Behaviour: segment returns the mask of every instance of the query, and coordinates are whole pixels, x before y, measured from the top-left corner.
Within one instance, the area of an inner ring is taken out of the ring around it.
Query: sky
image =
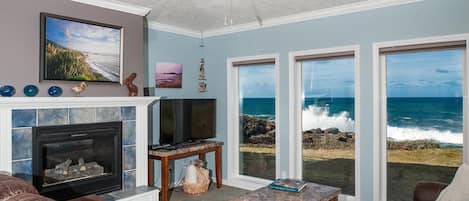
[[[182,64],[172,63],[166,62],[156,63],[156,68],[155,72],[156,74],[161,73],[174,73],[181,74],[182,72]]]
[[[462,78],[463,50],[441,50],[436,51],[412,53],[390,54],[386,56],[387,78],[387,97],[462,97]],[[302,63],[302,76],[304,97],[354,97],[354,58],[340,58],[338,59],[307,61]],[[239,74],[240,96],[244,98],[270,98],[275,96],[275,72],[274,65],[264,65],[260,66],[248,66],[240,67]]]
[[[388,97],[462,97],[462,72],[463,58],[464,50],[441,50],[438,51],[398,54],[389,55],[386,57],[387,69],[387,93]]]
[[[236,67],[239,68],[239,78],[240,98],[270,98],[275,96],[275,69],[273,64],[271,65],[264,65],[246,66]]]
[[[120,55],[120,31],[121,30],[75,22],[50,17],[46,17],[46,38],[55,42],[62,46],[79,51],[104,54],[109,55]]]
[[[316,98],[327,97],[354,97],[354,57],[346,57],[348,58],[343,58],[323,60],[307,61],[302,63],[302,71],[303,89],[304,97],[312,97]]]
[[[354,93],[354,69],[353,58],[342,59],[305,62],[302,67],[303,87],[306,97],[332,97],[353,97]],[[275,96],[275,72],[274,65],[259,65],[255,66],[247,66],[239,67],[239,74],[240,96],[244,98],[270,98]]]

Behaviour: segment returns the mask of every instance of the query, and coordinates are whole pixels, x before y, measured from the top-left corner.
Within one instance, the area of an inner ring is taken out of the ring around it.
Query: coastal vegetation
[[[423,180],[439,181],[449,183],[457,168],[462,162],[462,148],[455,146],[443,146],[438,142],[430,140],[412,140],[400,141],[388,139],[387,145],[388,149],[388,177],[388,181],[399,181],[402,186],[390,185],[402,193],[390,196],[395,200],[407,200],[411,196],[416,183]],[[336,128],[321,129],[316,128],[303,132],[303,178],[308,181],[334,186],[342,188],[342,193],[354,195],[355,141],[355,132],[343,132]],[[265,120],[246,115],[241,116],[242,131],[240,138],[241,142],[240,149],[242,160],[241,173],[248,175],[271,179],[275,179],[275,136],[275,121]]]
[[[48,40],[46,42],[46,55],[45,59],[46,71],[46,79],[59,80],[76,80],[80,81],[101,80],[107,80],[101,74],[95,73],[86,61],[86,56],[84,53],[64,47],[52,41]]]

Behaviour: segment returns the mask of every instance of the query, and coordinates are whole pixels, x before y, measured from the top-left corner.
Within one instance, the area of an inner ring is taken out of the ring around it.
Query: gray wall
[[[73,92],[69,89],[79,82],[49,81],[45,81],[39,82],[39,62],[40,12],[44,12],[88,20],[115,25],[122,26],[124,30],[123,69],[123,75],[124,79],[132,72],[137,73],[137,78],[134,82],[139,88],[139,95],[143,95],[144,65],[144,43],[143,45],[144,18],[140,16],[130,14],[73,2],[66,0],[1,0],[0,5],[0,43],[2,46],[0,49],[0,85],[14,85],[17,91],[15,96],[23,96],[22,90],[25,85],[32,84],[37,85],[40,89],[38,96],[47,96],[47,90],[49,86],[56,85],[62,87],[64,92],[63,96],[73,96]],[[127,88],[118,84],[90,83],[87,89],[81,96],[128,96]]]

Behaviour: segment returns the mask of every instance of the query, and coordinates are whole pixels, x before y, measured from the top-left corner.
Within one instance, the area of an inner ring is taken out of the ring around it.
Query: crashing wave
[[[330,114],[328,107],[321,107],[310,105],[309,107],[303,110],[303,131],[319,128],[323,130],[330,128],[337,128],[341,131],[346,132],[353,132],[355,123],[348,112],[344,111],[337,114]],[[387,137],[395,141],[418,140],[433,140],[441,143],[456,144],[463,144],[463,137],[462,133],[457,133],[449,131],[440,131],[433,128],[404,127],[387,126]]]

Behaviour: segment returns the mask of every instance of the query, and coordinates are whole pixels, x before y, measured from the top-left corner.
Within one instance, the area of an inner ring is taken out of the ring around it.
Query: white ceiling
[[[324,9],[367,1],[365,0],[118,0],[120,1],[150,8],[153,10],[147,17],[149,21],[153,21],[186,29],[199,32],[223,28],[226,27],[225,22],[225,15],[228,19],[228,25],[231,24],[229,19],[231,14],[233,21],[233,26],[253,22],[257,23],[256,14],[263,20],[286,16],[305,12],[309,12]],[[370,1],[382,1],[380,0],[367,0]]]
[[[196,37],[201,37],[201,33],[207,37],[267,27],[325,17],[340,15],[391,6],[424,1],[425,0],[70,0],[72,1],[117,10],[143,16],[147,15],[149,27],[165,31]]]

